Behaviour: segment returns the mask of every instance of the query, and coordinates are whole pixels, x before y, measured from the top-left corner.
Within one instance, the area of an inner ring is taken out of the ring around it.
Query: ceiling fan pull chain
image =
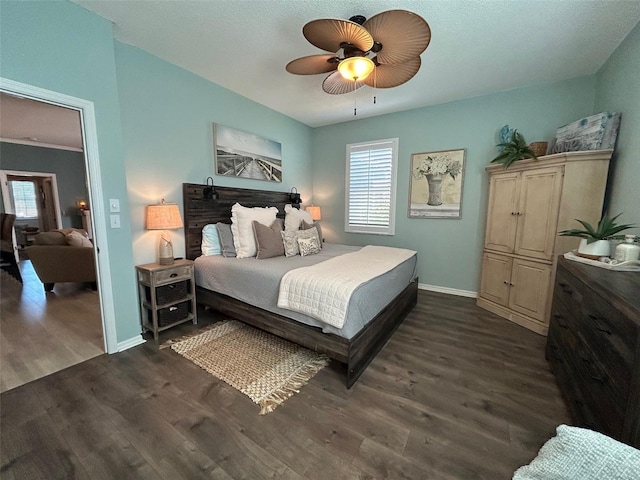
[[[354,77],[354,88],[353,92],[354,98],[354,116],[357,116],[357,77]]]
[[[375,70],[374,68],[374,87],[373,85],[374,91],[373,102],[374,106],[376,103],[376,97],[377,79],[377,66]]]

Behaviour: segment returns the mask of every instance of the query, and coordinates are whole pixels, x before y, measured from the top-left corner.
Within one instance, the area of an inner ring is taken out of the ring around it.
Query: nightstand
[[[144,330],[152,332],[155,340],[157,341],[159,332],[190,320],[197,324],[197,317],[193,260],[178,260],[172,265],[162,265],[153,263],[136,266],[142,326]]]

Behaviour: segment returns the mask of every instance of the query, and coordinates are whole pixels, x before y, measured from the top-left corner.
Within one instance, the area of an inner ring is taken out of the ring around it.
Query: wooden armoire
[[[582,227],[575,219],[582,219],[594,225],[601,219],[609,166],[612,150],[561,153],[515,162],[507,170],[501,165],[486,166],[490,181],[480,289],[477,305],[544,336],[548,331],[551,296],[557,256],[578,247],[579,238],[558,236],[558,232],[565,229]]]

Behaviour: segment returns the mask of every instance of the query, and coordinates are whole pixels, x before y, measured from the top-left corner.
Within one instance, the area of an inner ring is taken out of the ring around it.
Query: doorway
[[[0,92],[76,111],[80,116],[80,133],[82,137],[84,156],[84,172],[89,198],[85,199],[91,207],[92,213],[92,225],[99,290],[99,308],[102,328],[103,350],[109,353],[115,353],[119,350],[116,336],[114,303],[109,262],[108,242],[106,236],[106,213],[102,204],[102,186],[99,157],[97,147],[97,133],[94,106],[92,102],[74,97],[25,84],[0,77]],[[46,180],[43,185],[46,192],[47,186]],[[51,187],[53,193],[54,185],[52,179]],[[55,197],[54,193],[51,198]]]
[[[32,244],[34,236],[41,232],[62,228],[61,215],[56,174],[40,172],[5,170],[0,170],[0,180],[2,187],[2,200],[8,212],[16,213],[16,218],[14,226],[15,232],[15,240],[14,251]]]

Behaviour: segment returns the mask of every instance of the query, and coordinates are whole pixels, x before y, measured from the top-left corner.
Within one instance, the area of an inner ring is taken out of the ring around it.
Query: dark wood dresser
[[[640,449],[640,272],[616,272],[567,260],[561,256],[558,260],[546,353],[547,358],[550,362],[575,424],[596,430]]]

